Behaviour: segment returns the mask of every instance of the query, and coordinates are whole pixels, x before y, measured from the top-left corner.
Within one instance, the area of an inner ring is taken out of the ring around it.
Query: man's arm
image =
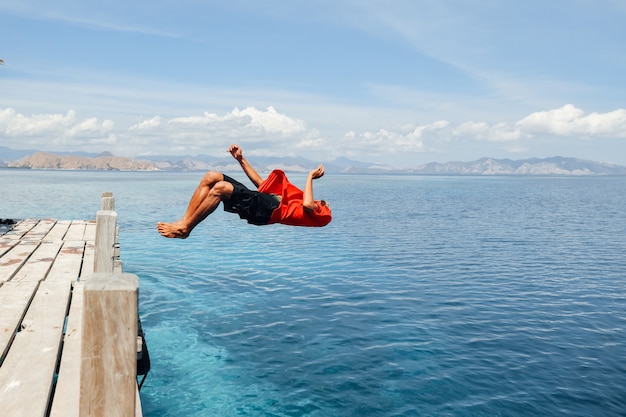
[[[238,145],[234,144],[229,147],[228,152],[238,161],[242,168],[245,173],[255,186],[258,188],[260,184],[265,180],[261,177],[258,173],[248,162],[243,155],[241,149]]]
[[[324,169],[323,165],[319,165],[316,169],[311,171],[308,176],[306,182],[304,190],[303,199],[303,205],[306,210],[310,210],[312,211],[316,209],[317,205],[314,200],[313,191],[313,180],[322,177],[324,174]]]

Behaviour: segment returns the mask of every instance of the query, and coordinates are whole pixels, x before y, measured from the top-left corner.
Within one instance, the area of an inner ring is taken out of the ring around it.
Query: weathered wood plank
[[[20,221],[12,227],[13,228],[4,234],[3,237],[8,237],[20,239],[24,235],[38,223],[38,220],[34,219],[26,219]]]
[[[81,280],[89,276],[94,273],[95,253],[96,220],[87,222],[85,232],[85,239],[86,243],[85,250],[83,258],[83,262],[81,270]]]
[[[22,241],[15,246],[0,258],[0,282],[5,282],[11,279],[18,269],[25,263],[28,258],[35,250],[37,248],[39,243],[35,241]]]
[[[38,286],[38,282],[30,281],[32,282],[10,282],[6,283],[0,287],[0,305],[2,309],[2,314],[0,314],[0,365],[6,355],[27,308]]]
[[[136,411],[136,353],[137,323],[137,301],[138,279],[135,275],[128,274],[96,273],[86,281],[84,296],[81,377],[80,414],[98,417],[131,417]],[[110,390],[113,385],[116,389]]]
[[[57,383],[50,413],[50,417],[79,417],[80,385],[80,358],[82,346],[83,310],[83,305],[84,283],[74,283],[73,288],[71,301],[64,338],[63,347]]]
[[[51,268],[46,280],[49,281],[76,281],[80,275],[80,271],[85,247],[85,242],[81,241],[64,241],[62,247]]]
[[[16,335],[12,345],[0,369],[0,409],[4,415],[15,417],[44,417],[48,407],[66,313],[70,296],[70,282],[47,282],[43,281],[40,285],[22,323],[22,330]]]
[[[71,221],[66,220],[62,220],[57,222],[48,233],[44,238],[45,241],[49,241],[62,240],[67,232],[70,225]]]
[[[32,281],[37,282],[45,279],[63,243],[57,240],[56,242],[42,242],[32,254],[24,265],[16,272],[10,282]]]
[[[12,248],[19,243],[19,240],[14,238],[4,237],[0,237],[0,257],[1,257]]]
[[[89,276],[93,274],[94,270],[95,250],[95,246],[93,241],[87,241],[85,245],[85,249],[83,257],[83,261],[80,274],[81,281],[86,280]]]
[[[136,405],[135,410],[135,417],[143,417],[142,408],[139,391],[139,387],[137,385],[136,393],[136,397],[135,401]]]
[[[85,229],[84,240],[87,241],[95,242],[96,228],[96,224],[95,219],[94,221],[90,221],[86,222]]]
[[[45,235],[46,236],[56,223],[56,220],[48,219],[43,219],[38,221],[36,225],[30,229],[27,233],[22,236],[21,240],[32,240],[41,241]]]
[[[72,241],[84,240],[85,227],[86,225],[85,221],[81,221],[73,220],[63,240],[74,240]]]

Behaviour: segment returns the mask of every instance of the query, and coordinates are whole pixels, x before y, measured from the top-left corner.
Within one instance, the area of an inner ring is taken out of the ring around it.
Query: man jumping
[[[323,200],[313,200],[313,180],[324,176],[324,167],[320,165],[309,173],[303,191],[289,182],[284,172],[276,169],[264,180],[243,156],[241,147],[234,144],[229,147],[228,151],[239,163],[245,173],[258,190],[252,191],[239,182],[220,172],[210,171],[205,174],[192,196],[185,214],[180,220],[170,223],[158,222],[157,229],[163,237],[186,239],[195,227],[214,211],[221,201],[225,211],[236,213],[242,218],[255,225],[263,225],[277,223],[295,226],[323,227],[332,221],[331,207]]]

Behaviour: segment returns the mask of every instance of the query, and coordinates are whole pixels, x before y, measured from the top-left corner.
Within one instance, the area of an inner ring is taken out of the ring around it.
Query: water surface
[[[141,277],[140,310],[154,366],[141,392],[145,416],[556,416],[626,416],[626,291],[626,177],[573,178],[498,177],[327,176],[315,183],[316,196],[330,201],[335,220],[322,229],[248,225],[220,208],[185,241],[161,238],[154,227],[157,221],[178,219],[202,173],[51,172],[0,170],[3,190],[0,218],[94,219],[103,190],[115,192],[124,269]],[[291,175],[295,183],[303,183],[303,176]]]

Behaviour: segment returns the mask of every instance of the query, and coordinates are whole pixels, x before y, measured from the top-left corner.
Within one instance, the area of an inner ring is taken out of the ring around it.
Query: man
[[[245,158],[240,147],[234,144],[229,147],[228,151],[239,163],[245,173],[258,190],[254,191],[247,188],[242,184],[223,173],[212,171],[206,173],[192,196],[186,211],[181,219],[172,223],[158,222],[157,229],[163,237],[186,239],[194,228],[216,209],[221,201],[224,205],[224,210],[235,213],[252,224],[261,225],[276,223],[297,226],[321,227],[326,225],[333,219],[329,205],[323,200],[313,200],[313,180],[324,176],[324,167],[320,165],[309,173],[303,191],[289,182],[283,171],[275,170],[264,180]]]

